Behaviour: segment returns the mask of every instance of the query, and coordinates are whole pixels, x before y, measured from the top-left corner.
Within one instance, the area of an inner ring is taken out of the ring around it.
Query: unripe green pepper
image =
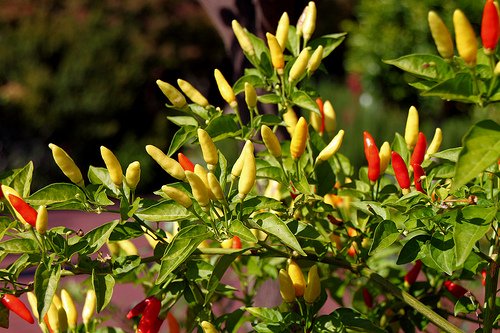
[[[175,108],[181,109],[187,106],[187,103],[185,98],[175,87],[168,83],[161,80],[157,80],[156,82],[159,87],[163,93],[165,95]]]
[[[276,37],[281,47],[282,51],[284,51],[286,47],[287,39],[288,41],[289,23],[289,18],[288,13],[284,12],[279,20],[276,32]]]
[[[110,176],[111,180],[116,186],[121,187],[123,179],[123,173],[122,168],[119,161],[112,151],[104,146],[100,147],[101,156],[105,164]]]
[[[208,100],[195,88],[188,82],[184,80],[180,79],[177,80],[178,85],[184,94],[194,103],[199,105],[203,107],[207,107],[209,104]]]

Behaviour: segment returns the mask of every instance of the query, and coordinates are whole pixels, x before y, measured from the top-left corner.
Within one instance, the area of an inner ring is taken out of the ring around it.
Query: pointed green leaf
[[[41,263],[38,267],[35,273],[34,284],[34,292],[36,296],[37,300],[37,309],[39,314],[39,318],[43,318],[47,312],[51,304],[53,296],[57,289],[60,278],[61,272],[61,267],[58,265],[47,268],[45,264]]]
[[[82,252],[86,254],[90,254],[94,253],[100,249],[108,240],[113,230],[118,224],[119,220],[112,221],[114,222],[107,223],[92,230],[85,235],[84,238],[88,243],[88,246]]]
[[[154,222],[158,222],[175,221],[184,219],[191,216],[191,213],[185,208],[179,204],[171,200],[166,200],[155,204],[143,210],[137,212],[136,215],[141,219],[147,221]]]
[[[102,311],[109,303],[112,297],[113,293],[113,289],[115,284],[115,280],[111,274],[106,274],[102,275],[97,273],[95,269],[92,272],[92,282],[96,295],[96,309],[98,313]]]
[[[69,201],[76,201],[81,203],[82,210],[85,206],[84,204],[86,201],[86,196],[82,189],[74,184],[66,183],[55,183],[47,186],[39,190],[25,200],[32,205],[36,206],[45,205],[52,205],[58,203],[63,203]]]
[[[196,136],[197,126],[183,126],[175,133],[170,143],[170,144],[167,155],[171,156],[181,147]]]
[[[384,220],[378,224],[375,230],[374,235],[373,241],[372,245],[370,249],[370,254],[373,254],[374,252],[383,250],[387,248],[399,239],[400,233],[397,228],[395,222],[388,220]]]
[[[449,63],[448,63],[442,58],[438,56],[427,54],[412,54],[391,60],[384,60],[385,63],[395,66],[407,72],[420,77],[436,81],[441,81],[453,77],[453,71]]]

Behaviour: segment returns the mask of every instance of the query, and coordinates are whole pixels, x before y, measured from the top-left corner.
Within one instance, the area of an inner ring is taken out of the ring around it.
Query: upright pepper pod
[[[139,161],[135,161],[131,163],[130,163],[127,168],[125,174],[125,182],[130,189],[135,190],[140,180],[141,172],[140,162]]]
[[[233,181],[238,177],[240,176],[243,168],[245,154],[246,154],[249,150],[252,155],[254,151],[254,147],[253,144],[250,140],[246,140],[245,144],[238,158],[235,162],[231,170],[231,177]]]
[[[414,284],[420,272],[422,266],[422,262],[421,260],[417,260],[414,265],[405,275],[404,280],[404,284],[407,288]]]
[[[297,116],[293,108],[289,107],[285,113],[283,115],[283,120],[286,126],[286,128],[287,132],[291,135],[293,135],[293,133],[297,124],[298,120]]]
[[[425,192],[422,186],[422,177],[425,176],[425,172],[420,164],[412,164],[412,166],[414,174],[414,183],[415,187],[419,192],[424,193],[426,193]]]
[[[319,45],[314,51],[310,57],[309,60],[307,67],[307,72],[310,74],[314,73],[319,67],[321,64],[323,57],[323,51],[324,49],[322,45]]]
[[[303,76],[306,71],[310,56],[310,49],[311,48],[307,47],[302,50],[290,69],[288,80],[289,82],[293,82],[298,80]]]
[[[442,142],[442,132],[440,128],[436,128],[435,133],[431,142],[428,147],[424,158],[425,160],[429,159],[431,155],[436,153],[438,152]]]
[[[193,86],[188,82],[184,80],[178,78],[177,83],[178,85],[184,94],[194,103],[200,105],[200,106],[205,107],[209,106],[209,103],[207,99]]]
[[[237,107],[237,103],[235,95],[233,89],[229,84],[221,72],[217,69],[214,70],[214,75],[220,93],[224,100],[229,104],[231,108],[235,108]]]
[[[321,285],[320,278],[318,274],[318,269],[316,265],[313,265],[310,269],[308,273],[308,277],[307,284],[304,294],[304,299],[307,303],[311,304],[315,302],[319,297],[321,292]]]
[[[123,173],[122,168],[119,161],[112,151],[104,146],[100,147],[101,156],[105,164],[110,176],[111,180],[116,186],[121,187],[123,180]]]
[[[70,294],[64,289],[62,289],[61,292],[61,296],[62,306],[66,312],[68,324],[69,328],[72,329],[76,328],[78,319],[78,313],[76,307]]]
[[[35,295],[32,291],[26,293],[30,307],[34,317],[38,320],[39,318],[37,307],[37,299]]]
[[[18,196],[16,191],[2,184],[2,189],[10,205],[13,209],[17,219],[24,224],[28,224],[36,228],[37,211],[26,202],[19,196]]]
[[[306,287],[306,282],[304,276],[300,267],[294,260],[290,260],[287,271],[289,276],[292,281],[295,291],[295,296],[298,297],[302,297],[304,294]]]
[[[460,9],[455,9],[453,16],[453,22],[455,30],[455,36],[456,44],[459,56],[463,59],[466,64],[471,67],[475,66],[477,61],[477,54],[478,46],[476,36],[472,26],[467,18],[464,13]]]
[[[245,53],[249,56],[253,56],[255,55],[255,51],[252,43],[247,33],[244,28],[240,25],[238,21],[234,20],[232,22],[232,29],[238,42],[244,53]]]
[[[34,320],[29,310],[24,303],[20,300],[14,295],[10,294],[3,294],[0,298],[1,303],[5,306],[8,310],[13,312],[21,318],[31,324],[33,324]]]
[[[338,133],[330,142],[318,155],[316,158],[315,162],[316,164],[327,160],[337,152],[340,148],[341,147],[344,135],[344,130],[340,130]]]
[[[295,289],[292,281],[289,275],[286,270],[282,269],[280,269],[279,274],[279,280],[280,294],[282,298],[286,303],[290,303],[296,300],[295,292]]]
[[[389,142],[385,141],[382,145],[379,151],[380,167],[380,174],[383,174],[386,170],[390,162],[391,158],[391,148]]]
[[[187,102],[183,94],[176,89],[175,87],[168,83],[161,80],[157,80],[156,82],[160,89],[170,102],[172,106],[178,109],[182,109],[186,107],[187,106]]]
[[[199,143],[202,150],[202,154],[204,159],[207,164],[208,170],[211,171],[215,168],[218,162],[218,151],[212,139],[208,133],[204,129],[199,128],[197,132],[198,136]]]
[[[380,158],[378,149],[373,138],[369,132],[365,131],[363,133],[364,151],[368,164],[368,177],[370,181],[375,182],[379,178],[380,174]]]
[[[287,41],[288,39],[289,25],[289,18],[288,13],[284,12],[279,20],[276,32],[276,37],[283,52],[285,50]]]
[[[203,209],[207,208],[210,200],[208,189],[203,181],[199,176],[192,172],[186,170],[186,176],[189,183],[191,187],[193,196]]]
[[[310,118],[309,120],[311,125],[315,130],[318,134],[323,135],[324,127],[324,119],[323,102],[322,100],[319,96],[316,100],[316,103],[320,112],[319,114],[315,112],[311,112],[310,114]]]
[[[47,146],[51,149],[54,160],[58,166],[64,174],[70,181],[79,186],[82,187],[84,186],[83,176],[80,170],[72,158],[61,148],[54,144],[51,143]]]
[[[165,194],[177,203],[186,208],[187,208],[191,207],[192,203],[192,202],[188,195],[182,191],[174,187],[166,185],[163,185],[161,189]]]
[[[261,135],[263,140],[266,147],[273,156],[277,158],[281,157],[282,152],[280,143],[277,137],[273,131],[266,125],[262,125],[261,128]]]
[[[302,156],[305,151],[306,146],[307,142],[308,132],[308,125],[305,118],[301,117],[297,123],[291,139],[290,148],[290,152],[293,159],[296,160]]]
[[[408,114],[405,128],[405,132],[404,137],[408,147],[411,151],[416,144],[418,139],[419,127],[419,117],[417,109],[413,106],[411,106],[408,112]]]
[[[306,16],[307,16],[308,6],[305,6],[296,24],[296,34],[298,37],[302,36],[303,32],[303,27]]]
[[[243,164],[243,169],[242,169],[238,184],[238,195],[240,199],[244,199],[249,192],[251,191],[255,184],[256,178],[256,163],[254,155],[250,150],[246,150],[244,155]]]
[[[244,86],[245,96],[245,101],[249,109],[251,110],[255,109],[255,108],[257,104],[257,96],[256,91],[252,84],[248,82],[245,82]]]
[[[190,171],[194,172],[194,165],[188,157],[187,157],[182,153],[178,153],[178,161],[179,163],[185,171]]]
[[[324,127],[326,132],[331,135],[333,134],[336,128],[336,114],[334,109],[330,101],[326,100],[324,103]]]
[[[392,165],[395,175],[397,181],[399,185],[403,191],[403,194],[409,193],[410,185],[410,181],[407,167],[402,157],[396,152],[392,151],[391,155],[392,161]]]
[[[284,65],[284,63],[285,65],[283,52],[280,45],[278,41],[274,35],[270,33],[266,33],[266,36],[271,57],[271,61],[273,66],[276,70],[279,75],[283,74]]]
[[[50,328],[51,332],[56,333],[58,333],[62,331],[60,326],[59,313],[57,308],[54,303],[55,302],[52,302],[47,312],[47,318]]]
[[[213,324],[207,321],[202,321],[201,324],[201,328],[202,326],[203,333],[219,333],[219,332]]]
[[[96,294],[94,290],[92,289],[87,290],[87,291],[85,300],[82,312],[82,319],[85,326],[87,326],[90,321],[94,315],[94,314],[96,310]]]
[[[208,173],[207,178],[208,183],[209,187],[215,198],[219,201],[224,201],[225,197],[225,196],[219,181],[216,176],[212,173]]]
[[[414,148],[413,152],[411,156],[410,163],[411,165],[416,164],[420,165],[423,162],[427,146],[427,143],[425,135],[421,132],[419,132],[416,144]]]
[[[207,189],[210,199],[214,200],[215,198],[215,196],[212,191],[209,185],[208,180],[208,173],[206,169],[202,166],[198,164],[196,164],[194,168],[194,172],[197,176],[198,175],[205,185],[205,186]]]
[[[45,205],[40,205],[37,211],[36,223],[35,224],[36,229],[39,234],[45,234],[47,229],[48,221],[48,213],[47,209]]]
[[[233,238],[228,238],[226,239],[221,242],[221,247],[224,249],[231,249],[233,244]]]
[[[185,175],[184,170],[180,164],[175,160],[164,154],[162,150],[152,145],[148,145],[145,147],[147,152],[157,163],[160,167],[173,177],[179,180],[185,180]]]
[[[493,0],[487,0],[484,7],[483,11],[481,27],[481,36],[484,52],[488,55],[494,54],[496,49],[499,38],[500,31],[500,26],[498,9],[495,5]]]
[[[307,9],[308,7],[302,28],[302,32],[305,42],[309,41],[316,28],[316,23],[317,11],[315,3],[311,0],[308,4]]]
[[[440,56],[444,58],[449,60],[453,58],[454,54],[454,49],[452,37],[448,29],[442,20],[436,12],[430,11],[428,14],[428,21],[429,27],[437,49]]]

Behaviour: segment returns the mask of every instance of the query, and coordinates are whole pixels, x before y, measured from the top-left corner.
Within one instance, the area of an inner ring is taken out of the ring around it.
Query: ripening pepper
[[[61,292],[61,296],[62,306],[66,312],[68,324],[69,328],[72,329],[76,328],[78,319],[78,313],[76,307],[70,294],[64,289],[62,289]]]
[[[363,298],[365,304],[368,308],[372,308],[373,306],[373,297],[367,288],[362,288],[362,292]]]
[[[235,95],[233,89],[229,84],[221,72],[217,69],[214,70],[214,75],[220,93],[224,100],[229,104],[231,108],[233,108],[237,107],[237,103]]]
[[[243,169],[242,169],[238,184],[238,195],[240,199],[244,199],[249,192],[251,191],[255,184],[256,178],[256,163],[254,154],[250,150],[246,150],[244,155],[243,164]]]
[[[307,47],[302,50],[290,69],[288,80],[290,82],[296,81],[300,79],[306,71],[310,56],[310,49],[311,48]]]
[[[197,131],[198,138],[204,160],[207,164],[208,170],[211,171],[215,168],[218,162],[218,151],[212,139],[208,133],[200,127]]]
[[[455,30],[455,36],[456,44],[459,56],[463,59],[466,64],[471,67],[475,66],[477,61],[477,54],[478,46],[476,36],[473,28],[469,21],[465,15],[460,9],[455,9],[453,16],[453,22]]]
[[[466,289],[459,285],[454,283],[454,282],[448,280],[444,282],[445,289],[446,288],[454,297],[459,298],[463,297],[467,292],[467,289]]]
[[[327,99],[324,103],[324,109],[323,107],[324,113],[324,128],[326,132],[330,135],[332,135],[336,128],[336,114],[334,109],[330,101]]]
[[[375,182],[379,178],[380,174],[380,158],[378,149],[373,138],[369,132],[365,131],[363,133],[364,151],[368,164],[368,177],[370,181]]]
[[[45,205],[40,205],[37,211],[37,216],[35,226],[36,229],[39,234],[45,234],[47,229],[48,221],[48,213],[47,209]]]
[[[294,260],[290,260],[287,271],[289,276],[292,281],[295,291],[295,296],[298,297],[302,297],[304,294],[306,287],[306,282],[304,276],[300,267]]]
[[[72,158],[61,148],[54,144],[51,143],[47,146],[51,149],[54,160],[58,166],[64,174],[70,181],[79,186],[82,187],[84,186],[83,176],[80,170]]]
[[[183,94],[176,89],[175,87],[168,83],[161,80],[157,80],[156,82],[160,89],[167,98],[172,104],[173,107],[180,109],[182,109],[187,106],[187,102]]]
[[[321,292],[321,285],[320,278],[318,274],[318,269],[316,265],[313,265],[310,269],[308,273],[308,277],[307,284],[304,294],[304,299],[307,303],[311,304],[315,302],[319,297]]]
[[[186,170],[186,176],[189,183],[191,187],[193,196],[200,205],[204,209],[208,206],[210,198],[208,190],[204,182],[199,176],[192,172]]]
[[[310,118],[309,120],[311,125],[315,130],[317,132],[321,135],[323,135],[324,129],[324,111],[323,109],[324,107],[322,99],[319,96],[316,100],[316,103],[318,107],[319,111],[319,113],[313,112],[310,113]]]
[[[435,133],[432,140],[427,149],[424,159],[429,159],[431,155],[436,153],[438,152],[442,142],[442,132],[440,128],[436,128]]]
[[[310,57],[309,60],[307,67],[307,72],[310,74],[314,73],[319,67],[321,64],[323,57],[323,51],[324,49],[322,45],[319,45],[314,51]]]
[[[207,178],[208,183],[210,190],[214,196],[218,201],[224,201],[225,197],[224,192],[217,177],[212,173],[208,173]]]
[[[487,0],[484,7],[483,11],[481,27],[481,37],[484,51],[487,55],[494,54],[496,49],[499,38],[500,31],[499,13],[497,8],[495,5],[493,0]]]
[[[10,311],[14,313],[24,320],[33,325],[34,320],[29,310],[24,303],[20,300],[13,294],[3,294],[0,298],[1,303]]]
[[[276,39],[277,39],[282,50],[283,51],[285,50],[287,41],[288,39],[289,25],[289,18],[288,13],[284,12],[279,20],[276,32]]]
[[[404,194],[408,193],[410,188],[410,181],[407,167],[402,157],[396,152],[392,151],[391,155],[392,165],[395,175],[396,179]]]
[[[184,170],[180,164],[175,160],[164,154],[162,150],[153,145],[148,145],[145,147],[147,152],[157,163],[160,167],[173,177],[179,180],[183,180],[186,178]]]
[[[125,182],[130,189],[135,190],[140,180],[141,173],[141,169],[140,162],[138,161],[134,161],[129,164],[126,170],[125,175]]]
[[[404,136],[408,149],[412,150],[416,144],[418,139],[419,129],[419,117],[417,109],[413,106],[411,106],[408,112],[408,114],[405,128],[405,132]]]
[[[174,315],[170,312],[168,312],[166,318],[168,326],[168,332],[171,333],[179,333],[180,331],[180,327],[178,322]]]
[[[123,177],[123,173],[122,168],[119,161],[112,151],[104,146],[100,147],[101,156],[104,162],[109,173],[110,179],[115,185],[119,187],[122,185]]]
[[[208,100],[194,87],[188,82],[184,80],[178,78],[177,83],[178,85],[184,94],[194,103],[199,105],[203,107],[207,107],[209,104]]]
[[[82,319],[85,326],[87,326],[90,321],[94,315],[94,314],[96,310],[96,294],[94,290],[92,289],[88,289],[90,290],[87,290],[86,296],[84,304],[82,311]]]
[[[213,324],[207,321],[202,321],[201,324],[201,328],[202,326],[203,333],[218,333],[218,331]]]
[[[308,132],[308,125],[305,118],[301,117],[297,123],[291,139],[290,146],[290,152],[293,159],[296,160],[302,156],[305,151],[306,146],[307,142]]]
[[[308,6],[305,6],[296,24],[296,34],[298,37],[302,36],[303,32],[303,27],[305,19],[307,14],[308,8]]]
[[[231,249],[233,244],[233,238],[228,238],[224,240],[221,243],[221,248],[226,249]]]
[[[13,209],[16,216],[22,223],[31,225],[32,227],[36,227],[37,211],[26,202],[19,196],[17,196],[10,191],[6,186],[2,185],[2,189],[10,205]],[[12,191],[17,194],[13,189]]]
[[[427,143],[425,135],[421,132],[419,132],[417,141],[412,154],[411,156],[410,163],[411,165],[416,164],[420,165],[423,162],[427,146]]]
[[[272,155],[277,158],[281,157],[281,146],[279,140],[273,131],[266,125],[262,125],[261,128],[261,135],[264,143],[266,147],[271,154]]]
[[[254,147],[253,144],[250,140],[246,140],[245,144],[238,158],[235,162],[231,170],[231,177],[233,181],[238,177],[240,176],[243,168],[245,154],[249,150],[252,155],[254,151]]]
[[[316,158],[315,162],[316,164],[327,160],[332,156],[339,150],[343,140],[344,134],[344,130],[340,130],[336,136],[332,138],[332,139],[328,145],[322,150],[320,152]]]
[[[286,128],[287,132],[291,135],[293,135],[293,133],[297,124],[298,120],[297,116],[294,110],[290,106],[287,110],[283,115],[283,120],[286,126]]]
[[[481,284],[484,286],[486,286],[487,272],[487,270],[486,269],[482,269],[481,274]]]
[[[452,59],[454,55],[454,49],[452,37],[448,29],[442,20],[436,12],[430,11],[428,14],[428,22],[432,36],[439,54],[445,59]]]
[[[268,32],[266,35],[267,40],[269,49],[270,50],[271,60],[273,66],[276,70],[279,75],[282,75],[285,63],[284,58],[283,52],[279,43],[279,42],[276,37],[272,34]]]
[[[308,4],[306,14],[302,28],[302,34],[304,38],[305,42],[306,41],[310,40],[311,37],[314,32],[316,27],[316,23],[317,11],[315,3],[311,0]]]
[[[186,208],[187,208],[191,207],[192,203],[192,202],[188,195],[184,192],[183,191],[168,185],[163,185],[161,189],[165,194],[177,203]]]
[[[385,141],[382,145],[379,151],[380,167],[380,174],[383,174],[386,170],[390,162],[391,158],[391,148],[389,142]]]
[[[233,239],[232,248],[233,249],[241,249],[242,247],[241,239],[237,236],[236,235],[231,239]]]
[[[280,294],[283,300],[288,303],[295,301],[296,297],[295,293],[295,289],[292,281],[286,270],[282,269],[280,269],[279,274],[279,280]]]
[[[252,84],[248,82],[245,82],[244,86],[245,96],[245,101],[247,105],[250,110],[255,109],[255,108],[257,104],[257,96],[256,91]]]
[[[404,284],[407,288],[414,284],[421,270],[422,265],[422,261],[421,260],[417,260],[412,268],[405,274],[404,279]]]
[[[178,161],[179,163],[185,171],[190,171],[194,172],[194,165],[188,157],[187,157],[182,153],[178,153]]]
[[[252,43],[247,33],[244,28],[240,25],[238,21],[234,20],[232,22],[232,29],[239,44],[242,49],[246,54],[250,56],[254,56],[255,55],[255,51]]]
[[[422,193],[426,193],[425,192],[422,186],[422,177],[425,176],[425,172],[420,164],[412,164],[412,166],[414,174],[414,184],[416,189]]]

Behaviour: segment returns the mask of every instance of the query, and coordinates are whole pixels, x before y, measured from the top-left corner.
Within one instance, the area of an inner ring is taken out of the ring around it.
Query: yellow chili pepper
[[[313,265],[310,269],[308,275],[308,279],[306,288],[304,294],[304,299],[307,303],[311,304],[315,302],[319,297],[321,292],[321,284],[320,279],[318,273],[318,269],[316,265]]]
[[[298,37],[302,36],[303,32],[303,27],[306,16],[307,16],[308,6],[305,6],[296,24],[296,34]]]
[[[126,170],[125,175],[125,181],[128,187],[133,190],[136,188],[140,180],[141,171],[140,162],[136,161],[130,163]]]
[[[198,203],[199,203],[202,208],[207,208],[210,199],[208,190],[205,184],[201,178],[193,172],[187,170],[185,173],[191,187],[193,196]]]
[[[288,39],[289,25],[289,18],[288,13],[284,12],[279,20],[276,32],[276,39],[277,39],[282,50],[283,51],[285,50],[287,41]]]
[[[224,193],[218,179],[217,178],[213,173],[208,173],[207,178],[209,187],[214,196],[217,200],[222,201],[225,199]]]
[[[262,125],[261,128],[261,135],[263,140],[266,147],[273,156],[277,158],[281,157],[281,146],[279,140],[273,131],[266,125]]]
[[[254,56],[255,55],[255,51],[252,43],[247,33],[242,27],[239,23],[238,21],[234,20],[232,22],[232,28],[235,35],[243,51],[250,56]]]
[[[38,208],[37,213],[36,224],[36,229],[39,234],[45,234],[47,229],[48,221],[48,213],[47,209],[45,205],[42,205]]]
[[[405,129],[405,133],[404,137],[406,142],[409,149],[412,150],[416,143],[418,138],[419,128],[419,117],[417,109],[413,106],[411,106],[408,113],[406,125]]]
[[[59,313],[57,308],[53,302],[52,302],[47,313],[47,318],[52,332],[55,333],[61,332],[59,318]]]
[[[339,150],[343,140],[344,134],[344,130],[340,130],[338,133],[330,142],[318,155],[316,158],[315,162],[316,164],[327,160],[332,156]]]
[[[295,81],[301,78],[302,76],[306,71],[310,56],[310,47],[307,47],[302,50],[294,63],[291,68],[289,74],[288,81],[291,82]]]
[[[245,96],[245,100],[248,107],[251,110],[255,108],[257,104],[257,95],[255,89],[251,83],[245,82],[244,86]]]
[[[499,76],[500,74],[500,61],[498,62],[496,63],[498,64],[496,64],[493,72],[495,76]]]
[[[109,240],[106,244],[108,248],[109,252],[112,257],[118,257],[120,254],[120,247],[117,242],[109,242]]]
[[[183,191],[168,185],[163,185],[161,189],[166,195],[179,204],[186,208],[187,208],[191,207],[192,203],[192,202],[188,195],[184,192]]]
[[[336,125],[336,114],[334,109],[330,101],[326,100],[324,103],[324,107],[323,108],[324,112],[325,124],[325,131],[331,135],[335,131]]]
[[[32,312],[36,319],[39,319],[38,311],[37,306],[37,299],[34,293],[30,291],[27,294],[28,301],[31,308]]]
[[[202,154],[204,159],[207,164],[208,170],[211,171],[215,168],[218,162],[218,151],[212,139],[206,131],[200,128],[199,128],[197,132],[200,145],[202,150]]]
[[[178,85],[184,94],[194,103],[199,105],[203,107],[207,107],[209,104],[208,100],[195,88],[188,82],[184,80],[178,78],[177,83]]]
[[[72,329],[76,328],[78,319],[78,313],[76,307],[70,294],[64,289],[62,289],[61,292],[62,307],[63,307],[66,313],[69,328]]]
[[[63,332],[67,331],[68,327],[68,320],[67,315],[64,308],[63,307],[61,300],[57,294],[54,294],[53,298],[52,303],[56,307],[57,311],[59,327],[59,331]],[[49,323],[50,325],[50,320]]]
[[[229,84],[221,72],[217,69],[214,69],[214,74],[219,91],[224,100],[233,108],[237,107],[237,103],[235,95],[233,89]]]
[[[283,75],[284,63],[284,57],[283,52],[280,45],[278,41],[274,35],[270,33],[266,33],[266,36],[268,44],[269,50],[270,48],[271,59],[273,66],[276,70],[279,75]]]
[[[281,184],[275,180],[270,179],[266,188],[264,192],[264,196],[280,201],[281,199]]]
[[[287,271],[289,276],[292,281],[295,291],[295,296],[298,297],[302,297],[304,294],[306,287],[306,282],[303,274],[302,271],[298,265],[294,260],[290,260],[289,266]]]
[[[149,155],[169,174],[173,177],[179,180],[183,180],[186,178],[184,170],[180,164],[176,160],[171,158],[165,154],[158,148],[152,145],[147,145],[146,150]]]
[[[455,38],[457,49],[459,55],[465,62],[468,66],[472,67],[476,65],[477,59],[477,53],[478,45],[475,33],[472,26],[462,11],[456,8],[453,15],[453,21],[455,32]]]
[[[307,9],[308,7],[302,28],[302,33],[305,41],[307,42],[311,37],[314,32],[316,25],[316,21],[317,11],[315,3],[311,0],[308,4]]]
[[[254,155],[248,148],[244,153],[243,166],[239,180],[238,185],[238,195],[240,199],[244,199],[246,196],[252,189],[255,184],[256,178],[256,163]]]
[[[121,240],[116,242],[120,248],[124,251],[127,256],[135,256],[139,255],[137,247],[135,246],[133,242],[127,239],[128,240]]]
[[[436,153],[438,152],[442,142],[442,132],[440,128],[436,128],[434,136],[432,140],[427,149],[424,159],[429,159],[431,155]]]
[[[96,310],[96,294],[94,290],[93,289],[89,289],[86,294],[86,298],[84,304],[84,306],[82,312],[82,317],[84,325],[87,326],[90,321],[94,315],[94,314]]]
[[[105,164],[112,182],[119,187],[122,185],[123,177],[123,173],[122,168],[119,161],[112,151],[102,145],[100,148],[101,156]]]
[[[428,16],[428,21],[429,27],[437,49],[439,54],[445,59],[452,59],[454,55],[454,48],[453,44],[452,37],[448,29],[442,20],[437,13],[433,11],[429,11]]]
[[[181,109],[187,106],[187,102],[184,96],[181,92],[178,91],[175,87],[168,83],[161,80],[157,80],[156,82],[159,87],[163,93],[165,95],[175,108]]]
[[[215,327],[214,325],[207,321],[202,321],[201,325],[203,332],[204,333],[218,333],[218,331]]]
[[[51,149],[54,160],[58,166],[64,174],[72,182],[81,187],[83,187],[84,183],[81,171],[75,163],[73,159],[61,148],[54,144],[51,143],[47,146]]]
[[[231,177],[233,181],[238,177],[240,176],[243,168],[244,161],[244,157],[247,151],[250,151],[252,155],[254,151],[254,147],[253,144],[250,140],[246,140],[245,144],[240,155],[236,161],[235,162],[231,170]]]
[[[215,199],[215,196],[212,191],[209,185],[208,180],[208,173],[206,169],[202,166],[198,164],[196,164],[194,168],[194,172],[197,176],[198,175],[205,185],[207,189],[210,199]]]
[[[312,74],[313,73],[318,69],[321,64],[323,57],[323,51],[324,49],[322,45],[320,45],[315,49],[310,58],[308,63],[307,68],[308,73]]]
[[[294,110],[290,106],[287,110],[283,115],[283,120],[286,124],[286,128],[289,134],[292,136],[298,121],[298,118]]]
[[[382,145],[379,152],[380,166],[380,174],[383,174],[387,168],[391,160],[391,148],[389,142],[385,141]]]
[[[17,219],[25,225],[31,225],[36,227],[36,212],[35,210],[31,208],[30,211],[30,216],[25,218],[25,216],[12,205],[11,200],[10,198],[13,196],[22,199],[22,197],[17,191],[12,188],[5,185],[0,185],[1,190],[5,198],[11,207],[15,214]],[[30,219],[30,222],[26,221]]]
[[[233,244],[233,238],[228,238],[224,240],[221,243],[221,247],[225,249],[231,249]]]
[[[322,121],[321,117],[318,113],[314,112],[311,112],[309,122],[310,120],[311,125],[314,129],[317,132],[321,135],[323,134],[319,131],[321,131],[321,127]]]
[[[290,152],[293,159],[296,160],[302,156],[305,151],[307,141],[308,133],[308,125],[305,119],[302,116],[298,121],[291,139],[290,148]]]
[[[280,269],[279,274],[279,279],[280,293],[283,300],[288,303],[294,302],[296,297],[295,294],[295,289],[292,281],[286,270],[282,269]]]

